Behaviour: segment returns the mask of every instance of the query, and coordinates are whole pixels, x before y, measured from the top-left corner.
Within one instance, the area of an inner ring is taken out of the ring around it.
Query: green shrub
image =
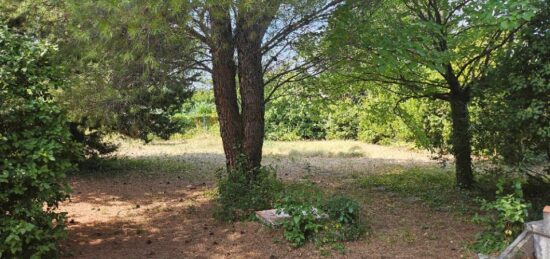
[[[238,162],[236,167],[228,171],[220,171],[218,189],[218,202],[220,206],[216,216],[221,220],[230,221],[248,218],[253,216],[254,211],[268,209],[272,207],[276,198],[282,189],[282,183],[276,177],[275,171],[269,167],[263,167],[250,171],[246,170],[242,162]]]
[[[484,216],[474,215],[474,222],[480,223],[486,225],[486,229],[478,235],[477,239],[473,246],[474,250],[484,253],[491,253],[502,250],[522,231],[525,220],[528,215],[528,208],[531,206],[524,200],[521,182],[518,180],[513,183],[513,193],[505,194],[505,181],[500,179],[497,185],[496,200],[491,202],[481,199],[481,209],[488,214]]]
[[[62,87],[62,81],[59,77],[59,68],[50,63],[50,54],[55,51],[55,46],[28,36],[16,34],[5,26],[0,25],[0,236],[0,258],[51,258],[57,255],[56,241],[65,236],[64,227],[64,214],[55,212],[58,203],[68,197],[69,188],[65,180],[65,172],[73,167],[69,160],[76,152],[76,145],[72,142],[66,119],[60,108],[53,100],[51,92]]]
[[[304,245],[307,240],[311,238],[314,234],[319,232],[323,227],[323,226],[318,218],[320,212],[312,205],[307,203],[303,204],[294,202],[289,202],[289,198],[286,198],[284,205],[278,207],[277,211],[280,213],[284,211],[286,213],[290,215],[290,219],[283,221],[284,235],[285,239],[288,240],[293,247],[298,247]]]
[[[550,26],[550,1],[536,1],[540,11],[516,33],[515,39],[509,50],[502,55],[496,56],[495,65],[486,76],[477,82],[481,87],[473,87],[473,91],[472,128],[473,138],[472,143],[475,152],[483,156],[487,156],[505,164],[515,166],[546,165],[546,169],[550,172],[550,70],[548,66],[550,62],[550,34],[547,30]]]
[[[282,225],[284,229],[284,237],[294,247],[298,247],[303,245],[309,240],[313,240],[317,245],[321,246],[329,244],[335,244],[339,242],[357,240],[365,231],[365,227],[360,218],[360,205],[354,200],[344,196],[337,196],[322,202],[320,194],[318,194],[314,197],[306,197],[306,192],[288,193],[280,199],[277,208],[278,212],[284,212],[289,214],[290,218],[284,221]]]
[[[328,106],[326,111],[324,115],[326,123],[326,139],[357,139],[359,132],[359,119],[360,110],[357,103],[351,102],[353,101],[349,99],[345,99],[333,104]]]
[[[342,224],[351,224],[356,223],[359,217],[360,207],[358,203],[354,200],[348,197],[344,196],[335,196],[331,198],[324,204],[323,209],[331,218]]]
[[[357,240],[365,231],[364,223],[360,219],[360,214],[361,208],[358,202],[346,196],[333,196],[323,203],[322,210],[328,214],[330,221],[326,224],[324,229],[318,239],[318,242],[327,243],[341,241],[350,241]]]
[[[326,135],[323,118],[321,112],[316,105],[314,101],[307,99],[295,99],[299,97],[293,96],[274,100],[267,105],[265,117],[266,125],[266,138],[270,140],[282,140],[286,141],[304,139],[313,140],[324,139]]]

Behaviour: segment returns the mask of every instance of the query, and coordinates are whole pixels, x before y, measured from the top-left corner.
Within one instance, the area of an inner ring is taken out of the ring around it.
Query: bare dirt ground
[[[221,223],[213,218],[214,177],[212,172],[225,164],[218,139],[205,138],[186,141],[154,143],[146,146],[135,143],[124,143],[118,155],[136,159],[147,158],[157,158],[169,165],[172,161],[182,161],[190,166],[182,172],[165,172],[160,165],[157,172],[116,174],[109,176],[98,176],[88,175],[71,177],[72,199],[61,206],[61,210],[68,212],[69,237],[62,247],[65,257],[84,258],[315,258],[327,256],[312,244],[296,249],[291,248],[283,239],[281,230],[270,229],[256,222]],[[388,167],[434,166],[427,154],[415,152],[402,148],[384,147],[349,141],[328,141],[324,142],[267,142],[265,149],[265,163],[277,167],[281,178],[287,181],[298,181],[306,176],[312,179],[324,188],[337,192],[352,192],[362,203],[369,228],[368,235],[358,241],[347,243],[344,252],[332,251],[329,256],[339,258],[469,258],[473,255],[464,248],[472,239],[478,229],[468,222],[468,218],[452,212],[436,210],[414,199],[410,200],[391,193],[377,190],[354,190],[350,180],[358,175],[381,172]]]

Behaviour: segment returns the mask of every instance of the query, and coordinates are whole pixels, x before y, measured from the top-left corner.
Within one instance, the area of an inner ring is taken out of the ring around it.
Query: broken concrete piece
[[[277,226],[281,224],[284,220],[290,217],[289,215],[283,212],[279,213],[278,214],[276,209],[269,209],[271,210],[256,211],[256,216],[265,224],[271,226]]]
[[[260,221],[269,226],[276,227],[280,225],[284,220],[290,218],[290,215],[283,211],[282,209],[281,212],[277,213],[277,209],[269,209],[271,210],[256,211],[256,215]],[[328,218],[328,215],[324,213],[320,214],[319,215],[319,210],[316,208],[312,208],[314,214],[317,219],[324,219]],[[305,211],[302,213],[306,213]]]

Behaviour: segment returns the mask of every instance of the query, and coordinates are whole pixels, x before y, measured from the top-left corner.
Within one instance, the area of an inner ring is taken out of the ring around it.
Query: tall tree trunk
[[[452,130],[452,134],[453,154],[455,158],[455,172],[457,185],[461,188],[470,189],[474,182],[472,169],[471,150],[471,139],[469,115],[468,108],[468,104],[470,100],[470,90],[461,85],[457,77],[451,64],[450,63],[446,65],[445,77],[450,89],[450,97],[448,98],[451,108]],[[443,49],[446,49],[446,41],[443,47]]]
[[[247,169],[251,170],[260,166],[262,157],[262,150],[264,135],[264,115],[265,111],[264,94],[264,85],[262,69],[261,39],[262,34],[256,25],[250,26],[240,23],[237,39],[238,63],[239,84],[242,101],[243,133],[243,150],[247,160]]]
[[[239,155],[244,155],[246,169],[251,172],[261,165],[263,141],[264,137],[264,117],[265,111],[262,57],[262,39],[280,4],[280,1],[268,1],[259,9],[249,9],[250,5],[255,1],[249,3],[243,2],[236,14],[237,17],[232,17],[230,10],[230,4],[214,4],[209,14],[211,26],[210,35],[212,41],[210,45],[213,65],[213,71],[212,75],[214,87],[215,100],[220,123],[220,128],[228,169],[236,165]],[[238,71],[241,102],[240,110],[237,96],[236,75]],[[237,18],[235,32],[233,36],[232,18]],[[237,49],[238,66],[235,67],[234,54]]]
[[[468,90],[455,90],[451,92],[450,103],[451,107],[452,127],[452,133],[453,153],[455,158],[456,174],[457,185],[462,188],[471,188],[474,182],[472,169],[471,150],[471,139],[469,115],[468,109],[469,95]]]
[[[212,60],[212,75],[215,99],[221,134],[227,167],[229,169],[236,165],[238,157],[242,152],[242,144],[243,134],[242,119],[239,110],[236,86],[236,67],[234,59],[234,53],[235,49],[231,24],[231,18],[228,6],[220,5],[215,5],[210,15],[212,42],[211,50]]]

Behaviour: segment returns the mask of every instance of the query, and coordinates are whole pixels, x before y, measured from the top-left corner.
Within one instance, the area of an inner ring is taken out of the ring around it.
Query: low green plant
[[[360,207],[358,203],[354,200],[348,197],[344,196],[335,196],[331,198],[324,204],[323,209],[328,215],[339,223],[344,224],[352,224],[358,221]]]
[[[323,211],[327,213],[332,222],[325,227],[324,234],[325,241],[331,242],[338,241],[350,241],[357,240],[365,231],[365,227],[363,223],[360,219],[360,212],[361,208],[357,201],[345,196],[334,196],[326,201],[322,206]]]
[[[284,212],[290,215],[290,219],[283,221],[284,233],[285,239],[290,242],[291,246],[295,247],[299,247],[305,244],[305,242],[322,229],[323,225],[318,217],[319,217],[319,211],[310,204],[287,204],[278,208],[278,212]]]
[[[277,207],[279,213],[283,212],[288,214],[290,218],[284,221],[282,225],[284,229],[284,237],[290,242],[291,246],[296,247],[304,245],[308,240],[312,240],[319,246],[330,245],[334,245],[344,241],[356,240],[366,231],[363,223],[359,220],[360,208],[359,204],[352,199],[344,196],[337,196],[324,201],[321,200],[321,196],[316,196],[316,199],[311,199],[304,198],[304,193],[295,193],[293,194],[288,194],[281,199]],[[343,247],[343,244],[338,245]]]
[[[218,177],[219,181],[218,186],[218,195],[217,199],[220,206],[216,214],[218,218],[224,221],[231,221],[249,218],[252,218],[254,211],[271,208],[282,189],[282,184],[276,177],[274,169],[270,167],[262,167],[251,170],[247,170],[242,162],[238,162],[235,167],[227,171],[219,171]]]
[[[511,187],[512,192],[507,194],[505,186],[505,179],[500,179],[497,184],[496,199],[493,201],[488,201],[484,199],[479,199],[481,206],[481,210],[485,211],[487,215],[481,216],[476,214],[473,219],[476,223],[484,224],[486,228],[483,232],[479,233],[475,242],[472,248],[476,251],[489,254],[504,249],[522,230],[525,220],[528,216],[528,210],[531,205],[524,200],[521,181],[519,180],[514,181]]]

